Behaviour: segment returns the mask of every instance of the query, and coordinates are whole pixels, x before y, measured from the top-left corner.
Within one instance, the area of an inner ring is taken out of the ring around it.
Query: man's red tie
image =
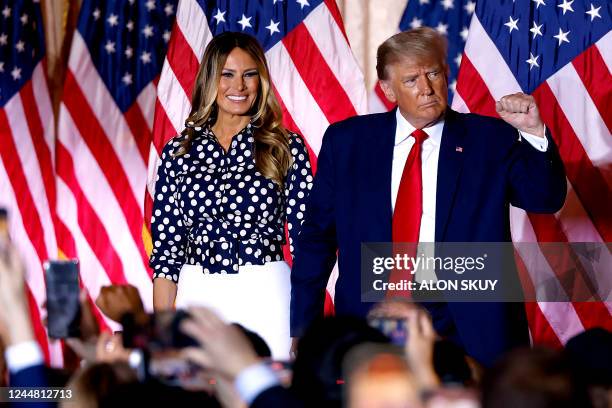
[[[428,137],[427,133],[420,129],[416,129],[411,135],[415,138],[415,142],[410,151],[404,167],[398,191],[392,221],[392,243],[407,243],[414,244],[401,247],[400,254],[407,253],[408,256],[416,257],[416,246],[418,242],[423,209],[422,200],[422,163],[421,154],[423,141]],[[412,280],[412,274],[405,270],[396,270],[391,273],[389,282],[398,282],[402,279]],[[406,291],[394,291],[394,295],[410,296]],[[388,297],[393,293],[387,293]]]

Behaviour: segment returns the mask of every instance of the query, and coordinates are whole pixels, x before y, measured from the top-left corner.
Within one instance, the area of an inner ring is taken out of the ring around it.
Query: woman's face
[[[256,62],[247,52],[239,48],[234,48],[228,55],[227,59],[223,68],[219,82],[216,100],[219,110],[219,116],[228,115],[246,115],[250,110],[256,100],[259,89],[259,75]]]

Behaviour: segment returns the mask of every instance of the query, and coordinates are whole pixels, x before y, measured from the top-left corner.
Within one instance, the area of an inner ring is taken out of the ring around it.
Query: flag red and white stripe
[[[125,114],[121,112],[95,68],[88,49],[80,33],[76,29],[72,43],[62,100],[60,106],[56,147],[57,166],[57,212],[59,220],[66,226],[66,233],[58,236],[58,244],[68,257],[79,257],[82,282],[94,300],[104,285],[130,283],[138,288],[146,308],[152,309],[152,288],[147,256],[143,242],[143,218],[142,194],[146,185],[148,153],[152,124],[155,90],[152,85],[144,88],[136,102]],[[117,327],[107,319],[106,324]]]
[[[612,138],[610,134],[610,70],[612,66],[612,32],[602,38],[540,85],[534,93],[543,119],[552,133],[566,167],[568,190],[565,206],[554,215],[542,215],[528,214],[518,208],[511,208],[511,223],[513,242],[611,242],[610,200],[612,188]],[[521,92],[521,88],[501,55],[476,16],[474,14],[459,73],[453,108],[460,111],[496,116],[494,102],[506,94]],[[600,326],[612,329],[612,304],[605,302],[574,303],[568,302],[540,302],[527,305],[530,328],[534,343],[560,346],[576,334],[588,328]],[[604,260],[600,265],[605,268],[612,264],[610,252],[603,251]],[[599,286],[599,298],[608,298],[605,286]],[[547,259],[543,246],[538,255]],[[518,256],[527,256],[520,249],[517,245]],[[599,270],[601,277],[610,272]],[[550,276],[556,275],[551,264]]]
[[[40,317],[46,315],[43,307],[46,297],[44,275],[42,265],[45,260],[57,257],[58,252],[54,228],[55,210],[54,140],[53,115],[45,71],[44,58],[35,68],[30,79],[22,87],[0,110],[0,203],[0,207],[8,209],[9,232],[14,244],[21,255],[26,271],[26,289],[32,316],[32,321],[36,337],[42,348],[47,362],[55,366],[62,365],[61,345],[57,342],[49,342]]]

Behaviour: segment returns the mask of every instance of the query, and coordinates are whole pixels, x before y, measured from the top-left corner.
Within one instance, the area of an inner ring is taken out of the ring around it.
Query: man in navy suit
[[[533,97],[521,93],[506,96],[496,103],[496,109],[502,120],[471,114],[461,114],[448,109],[447,98],[446,38],[430,28],[421,28],[394,35],[378,48],[377,70],[381,86],[387,98],[399,106],[396,110],[386,113],[354,117],[330,126],[325,134],[318,160],[318,168],[301,232],[297,242],[292,273],[291,326],[292,336],[299,337],[312,320],[322,315],[326,284],[338,254],[339,276],[336,284],[334,301],[336,313],[365,316],[372,304],[361,302],[360,255],[362,242],[510,242],[509,204],[532,212],[554,213],[563,206],[566,190],[564,169],[556,148],[541,119]],[[505,351],[515,346],[528,344],[528,332],[523,303],[453,303],[425,303],[432,316],[436,330],[463,346],[468,354],[487,365]]]

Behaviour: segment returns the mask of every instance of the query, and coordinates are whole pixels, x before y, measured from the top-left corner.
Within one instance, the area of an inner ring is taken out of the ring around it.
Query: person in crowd
[[[482,408],[572,408],[588,408],[592,407],[585,389],[579,384],[568,360],[561,352],[548,349],[538,348],[533,349],[521,348],[512,351],[503,356],[485,375],[482,384],[481,397]]]
[[[342,369],[348,365],[347,357],[354,348],[360,345],[389,345],[389,339],[376,329],[369,326],[365,320],[352,317],[336,317],[317,320],[311,325],[298,345],[298,352],[293,368],[293,378],[289,388],[282,387],[280,378],[255,352],[244,335],[234,327],[223,322],[215,312],[206,308],[190,308],[191,318],[182,324],[182,329],[200,343],[201,347],[190,348],[185,351],[186,358],[222,377],[234,385],[241,398],[248,406],[258,408],[283,406],[300,407],[304,406],[341,407],[345,396],[345,380]],[[406,361],[402,367],[408,367],[413,381],[406,387],[417,390],[417,395],[437,388],[440,382],[434,371],[432,354],[436,335],[431,322],[426,313],[419,310],[409,324],[410,338],[402,351]]]
[[[330,126],[325,133],[317,164],[318,168],[295,253],[291,276],[291,333],[296,339],[312,321],[323,314],[325,291],[329,276],[338,256],[339,274],[335,289],[334,306],[337,314],[365,316],[372,304],[361,301],[361,243],[368,242],[419,243],[436,242],[510,242],[509,205],[513,205],[536,213],[554,213],[562,207],[567,192],[563,165],[551,136],[545,129],[533,96],[519,93],[502,97],[495,106],[500,119],[455,112],[448,107],[447,46],[445,37],[430,28],[422,27],[394,35],[379,46],[377,54],[377,73],[384,95],[398,107],[386,113],[353,117]],[[529,342],[524,306],[519,303],[490,302],[485,306],[467,301],[423,303],[431,314],[437,333],[454,341],[479,362],[489,366],[503,352]],[[503,276],[505,286],[521,288],[517,273]],[[491,279],[495,279],[496,268],[491,268]]]
[[[447,339],[441,338],[438,336],[435,340],[433,354],[433,365],[437,376],[444,385],[459,385],[469,387],[473,387],[479,384],[483,370],[481,366],[469,356],[466,355],[464,350],[455,343]],[[367,320],[378,319],[401,320],[407,321],[425,309],[417,303],[405,298],[399,297],[393,297],[374,305],[367,315]]]
[[[224,408],[247,408],[246,404],[236,390],[232,381],[223,376],[216,376],[213,371],[212,376],[214,381],[212,393]],[[271,350],[262,338],[258,334],[251,331],[238,324],[230,324],[238,329],[245,336],[253,350],[259,359],[266,361],[271,361]]]
[[[13,387],[44,387],[49,385],[47,372],[44,363],[43,353],[35,337],[30,318],[30,313],[25,292],[25,272],[16,250],[5,237],[0,237],[0,330],[1,342],[5,344],[4,355],[8,372],[8,386]],[[17,407],[25,406],[34,408],[49,406],[41,402],[17,403],[11,405]]]
[[[137,382],[137,377],[133,369],[126,363],[98,363],[86,367],[74,374],[66,387],[73,392],[74,398],[61,402],[59,406],[67,408],[72,407],[83,407],[94,408],[99,406],[99,402],[126,384],[133,384]]]
[[[283,260],[283,245],[285,241],[285,220],[289,231],[289,244],[293,243],[299,232],[305,208],[305,200],[313,183],[306,144],[299,135],[288,131],[283,127],[280,106],[273,93],[264,52],[254,37],[241,33],[227,32],[214,37],[207,46],[196,80],[192,100],[192,109],[183,132],[168,143],[163,150],[157,176],[151,225],[153,244],[150,264],[154,272],[154,309],[159,310],[196,304],[210,305],[222,313],[226,320],[239,323],[261,335],[270,346],[275,358],[288,359],[290,346],[289,325],[290,270]]]
[[[477,389],[464,387],[459,384],[443,383],[434,377],[419,375],[407,359],[403,351],[394,346],[383,344],[370,344],[366,343],[355,347],[345,356],[344,367],[345,389],[344,406],[352,408],[366,407],[371,408],[383,407],[440,408],[479,408]],[[417,331],[426,346],[436,354],[437,342],[430,336],[421,337]],[[423,364],[433,370],[431,362],[424,358],[419,362],[412,359],[412,364]],[[431,327],[428,319],[423,321],[424,328]],[[434,379],[429,383],[423,380],[428,378]],[[405,352],[410,351],[407,346]]]
[[[283,406],[300,408],[305,406],[293,393],[281,385],[281,380],[257,353],[247,337],[237,326],[225,323],[219,315],[211,309],[203,307],[191,307],[189,310],[190,318],[182,323],[181,328],[186,334],[197,340],[201,347],[192,347],[184,350],[184,356],[200,366],[225,379],[228,383],[233,384],[240,399],[249,407],[261,408]]]
[[[570,362],[573,372],[581,385],[587,389],[594,408],[612,408],[612,332],[600,327],[589,329],[577,335],[569,340],[565,347],[565,352]]]
[[[79,293],[80,309],[80,336],[67,338],[65,342],[81,361],[92,362],[107,361],[105,362],[123,361],[127,362],[130,351],[123,348],[121,332],[113,333],[101,331],[93,309],[94,307],[85,288]],[[148,318],[138,291],[134,286],[127,284],[123,285],[111,285],[102,287],[98,296],[95,300],[95,304],[104,315],[117,323],[122,323],[123,315],[130,314],[138,324],[145,324]]]
[[[103,408],[114,408],[124,406],[164,406],[187,407],[210,408],[227,408],[223,405],[212,396],[204,392],[187,390],[179,387],[175,387],[154,381],[146,382],[129,382],[112,389],[109,394],[103,397],[98,403],[98,407]]]
[[[345,381],[345,406],[349,408],[417,407],[422,407],[421,396],[402,351],[389,345],[371,344],[366,343],[354,347],[346,356],[343,370]]]
[[[298,345],[296,358],[293,365],[293,377],[290,389],[308,406],[341,407],[342,403],[345,379],[343,378],[342,365],[347,353],[354,347],[362,343],[389,344],[389,339],[377,329],[369,326],[365,320],[349,316],[340,316],[316,320],[307,330]]]
[[[424,397],[440,388],[441,382],[434,366],[434,358],[437,336],[428,313],[418,307],[394,302],[389,302],[379,307],[377,316],[393,311],[397,312],[396,318],[405,320],[407,337],[403,347],[395,350],[388,345],[363,344],[352,349],[345,358],[344,363],[347,385],[345,400],[346,406],[353,407],[422,406]]]

